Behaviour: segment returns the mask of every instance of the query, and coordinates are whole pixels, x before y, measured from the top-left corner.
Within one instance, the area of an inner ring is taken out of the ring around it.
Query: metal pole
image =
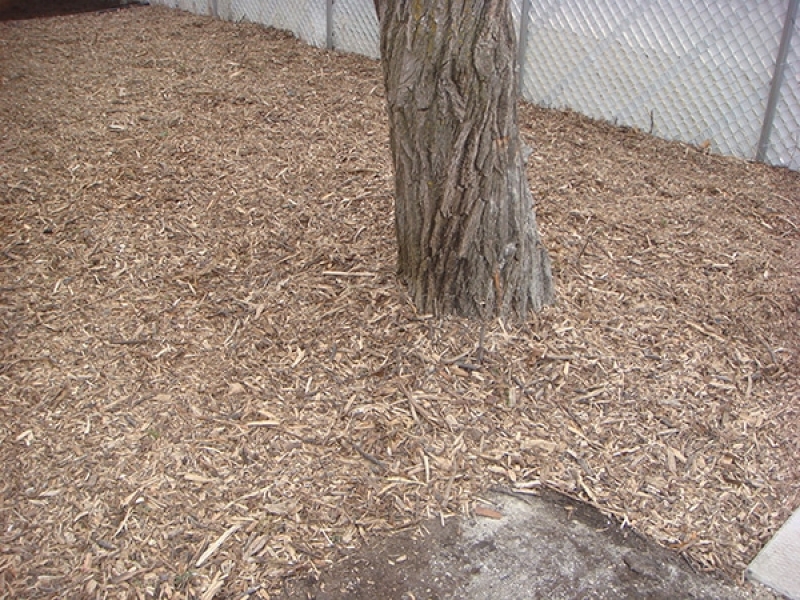
[[[518,46],[517,67],[518,87],[521,94],[522,90],[523,75],[527,47],[529,14],[530,10],[530,0],[522,0],[522,4],[520,18],[520,29]]]
[[[326,46],[328,50],[334,50],[333,39],[333,6],[334,0],[326,0]]]
[[[763,123],[755,159],[763,163],[769,144],[769,140],[772,130],[778,101],[792,36],[797,16],[800,0],[789,0],[784,27],[778,53]]]

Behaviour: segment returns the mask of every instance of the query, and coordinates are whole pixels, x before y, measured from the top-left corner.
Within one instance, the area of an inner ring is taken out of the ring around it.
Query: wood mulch
[[[417,315],[396,279],[390,155],[379,65],[366,59],[309,48],[284,33],[149,7],[0,24],[0,469],[0,598],[268,598],[287,576],[318,571],[366,540],[428,519],[472,514],[482,490],[498,487],[532,493],[545,486],[581,498],[649,537],[684,553],[698,569],[718,570],[736,577],[800,502],[800,333],[800,175],[717,155],[566,113],[522,107],[523,136],[534,149],[528,166],[541,232],[553,259],[559,301],[523,325]]]

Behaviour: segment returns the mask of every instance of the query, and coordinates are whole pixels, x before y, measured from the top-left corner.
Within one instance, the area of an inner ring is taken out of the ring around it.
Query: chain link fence
[[[510,0],[520,38],[520,87],[523,98],[539,106],[571,109],[588,116],[639,129],[662,138],[710,146],[713,152],[766,162],[800,171],[800,24],[796,21],[798,0],[532,0]],[[372,0],[173,0],[153,0],[159,4],[234,21],[245,20],[287,30],[311,45],[360,54],[373,58],[379,58],[379,29]]]

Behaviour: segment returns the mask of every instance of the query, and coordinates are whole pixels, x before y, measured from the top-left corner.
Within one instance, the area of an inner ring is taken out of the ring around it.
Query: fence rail
[[[797,18],[799,0],[511,0],[512,12],[519,28],[520,88],[523,98],[540,106],[571,109],[591,117],[640,129],[662,138],[709,146],[717,153],[758,160],[800,171],[800,36]],[[245,20],[287,30],[311,45],[379,58],[379,28],[371,0],[151,0],[158,4],[235,21]]]

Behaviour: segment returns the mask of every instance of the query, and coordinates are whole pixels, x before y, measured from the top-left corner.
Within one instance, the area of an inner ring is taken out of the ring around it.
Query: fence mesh
[[[709,0],[702,2],[679,0],[530,0],[526,21],[527,41],[521,66],[521,93],[526,100],[541,106],[570,109],[617,124],[631,126],[663,138],[698,144],[709,142],[714,152],[752,159],[756,154],[789,0]],[[231,20],[245,20],[287,30],[316,47],[326,47],[326,0],[153,0],[164,5]],[[795,26],[765,161],[800,171],[800,21]],[[334,0],[332,14],[333,48],[379,58],[379,31],[372,0]],[[511,0],[512,11],[519,26],[523,0]]]
[[[334,5],[333,18],[333,45],[338,50],[355,53],[377,59],[380,55],[379,44],[379,27],[374,5],[372,0],[337,0]]]
[[[785,67],[785,71],[769,145],[765,161],[771,164],[787,166],[792,169],[800,171],[800,19],[795,23],[795,28]]]
[[[259,23],[283,30],[289,31],[307,43],[317,47],[324,47],[326,43],[326,13],[324,0],[294,0],[290,3],[283,0],[217,0],[221,2],[230,2],[232,9],[234,20],[244,20]],[[221,12],[218,16],[225,18]]]
[[[785,1],[752,3],[747,0],[714,3],[664,2],[656,3],[631,0],[558,1],[532,2],[522,84],[523,96],[542,106],[573,109],[589,116],[642,129],[660,137],[694,143],[711,142],[714,151],[748,158],[754,156],[767,102],[773,66],[782,30]]]

